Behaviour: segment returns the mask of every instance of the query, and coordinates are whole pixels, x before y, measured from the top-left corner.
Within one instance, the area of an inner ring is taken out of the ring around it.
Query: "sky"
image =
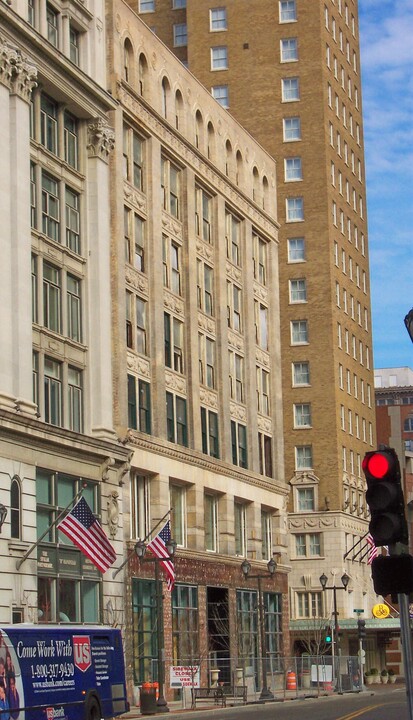
[[[413,366],[413,346],[404,324],[404,317],[413,306],[413,4],[411,0],[359,0],[359,12],[362,87],[367,193],[374,364],[375,368]]]

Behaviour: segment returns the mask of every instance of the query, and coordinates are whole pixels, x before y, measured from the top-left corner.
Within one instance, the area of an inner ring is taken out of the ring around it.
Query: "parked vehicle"
[[[97,720],[114,717],[129,710],[126,691],[124,656],[120,630],[101,626],[72,626],[17,624],[0,627],[0,718],[11,716],[9,720]],[[4,707],[8,712],[4,715],[1,711]]]

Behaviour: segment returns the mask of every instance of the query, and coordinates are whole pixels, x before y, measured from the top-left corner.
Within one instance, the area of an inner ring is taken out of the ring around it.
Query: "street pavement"
[[[135,718],[150,717],[156,717],[160,720],[173,716],[193,713],[196,718],[197,711],[216,710],[222,710],[224,713],[226,708],[222,708],[209,702],[203,703],[198,701],[195,709],[190,707],[184,708],[181,700],[177,701],[168,701],[169,712],[161,711],[151,715],[147,713],[142,713],[139,706],[131,706],[130,711],[120,716],[122,720],[134,720]],[[373,696],[382,697],[389,693],[390,690],[399,689],[404,689],[405,685],[403,681],[399,681],[394,684],[373,684],[364,688],[363,694]],[[294,691],[281,691],[271,703],[266,703],[266,705],[297,700],[298,699],[310,698],[318,699],[317,692],[310,690],[305,694],[301,692],[298,694]],[[327,695],[331,697],[343,697],[337,693],[321,691],[319,697],[321,698]],[[257,702],[250,702],[246,705],[251,705],[262,704]],[[353,694],[357,695],[360,693],[343,693],[347,696]],[[229,708],[234,706],[227,705]]]

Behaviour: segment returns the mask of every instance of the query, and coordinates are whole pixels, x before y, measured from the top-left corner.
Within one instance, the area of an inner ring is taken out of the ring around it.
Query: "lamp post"
[[[328,577],[323,573],[319,579],[323,591],[328,590],[333,590],[333,606],[334,628],[334,634],[332,640],[332,648],[333,666],[334,664],[334,655],[335,657],[334,646],[335,642],[337,642],[337,654],[340,655],[338,631],[338,617],[336,591],[341,590],[345,590],[346,592],[350,580],[349,576],[345,573],[341,576],[342,587],[334,584],[331,586],[327,586]],[[337,675],[338,681],[338,689],[341,693],[341,677],[339,671]]]
[[[0,503],[0,532],[1,534],[1,530],[6,518],[8,513],[8,511],[4,504]]]
[[[262,664],[262,689],[260,695],[260,700],[264,702],[268,700],[274,699],[273,693],[269,689],[267,685],[266,653],[265,630],[265,622],[262,587],[261,580],[268,576],[262,573],[250,574],[251,565],[247,559],[244,559],[241,565],[241,569],[245,578],[257,579],[258,583],[258,605],[259,615],[260,633]],[[272,557],[267,563],[267,567],[270,577],[273,577],[278,566]]]
[[[159,562],[166,560],[172,560],[175,554],[176,547],[176,543],[173,539],[169,539],[165,544],[169,556],[164,558],[154,557],[145,557],[146,549],[146,545],[143,540],[139,540],[135,545],[135,552],[141,562],[153,562],[155,566],[156,610],[157,614],[157,652],[158,682],[159,690],[157,704],[158,712],[170,712],[164,695],[165,673],[164,662],[165,664],[164,649],[164,635],[163,614],[162,591],[162,586],[159,573]]]

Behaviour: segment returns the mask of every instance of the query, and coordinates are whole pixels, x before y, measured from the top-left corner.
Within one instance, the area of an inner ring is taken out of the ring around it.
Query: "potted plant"
[[[380,683],[380,677],[379,670],[376,668],[371,668],[370,672],[373,677],[372,683]]]
[[[384,668],[381,672],[381,682],[384,684],[388,682],[388,672],[386,668]]]
[[[388,673],[389,682],[394,684],[396,682],[397,676],[395,673],[393,668],[389,668]]]
[[[367,670],[365,673],[365,683],[366,685],[370,685],[372,684],[374,680],[374,676],[372,674],[371,670]]]

